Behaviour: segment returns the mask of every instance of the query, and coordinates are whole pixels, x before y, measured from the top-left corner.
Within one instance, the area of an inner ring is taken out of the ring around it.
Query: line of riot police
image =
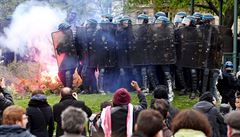
[[[113,24],[111,16],[106,15],[104,19],[99,23],[93,19],[88,19],[85,26],[75,28],[77,34],[70,34],[74,36],[70,45],[75,45],[76,52],[70,51],[77,57],[79,61],[78,69],[83,79],[83,88],[84,92],[91,93],[114,91],[120,87],[130,88],[127,84],[130,80],[134,80],[138,81],[145,92],[148,92],[150,87],[155,88],[161,84],[165,84],[169,90],[169,100],[171,101],[174,95],[172,90],[175,84],[174,79],[178,79],[182,94],[186,94],[187,90],[191,91],[190,98],[195,98],[197,91],[202,90],[203,93],[207,90],[216,90],[216,74],[221,66],[223,41],[222,40],[227,29],[223,27],[213,25],[214,17],[210,14],[202,15],[196,12],[193,16],[189,16],[184,12],[179,12],[175,17],[173,25],[163,12],[157,12],[155,15],[155,20],[153,24],[149,24],[149,16],[145,14],[139,14],[136,24],[133,25],[131,19],[127,16],[116,18]],[[64,31],[72,28],[69,26],[58,29]],[[65,48],[58,47],[57,42],[55,46],[58,51]],[[56,53],[60,56],[59,52]]]

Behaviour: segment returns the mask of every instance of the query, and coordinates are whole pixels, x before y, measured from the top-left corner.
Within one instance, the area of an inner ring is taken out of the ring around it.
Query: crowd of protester
[[[93,114],[91,109],[82,101],[78,100],[78,95],[70,88],[66,87],[61,89],[60,94],[61,97],[59,102],[52,107],[48,104],[46,95],[40,90],[32,92],[32,94],[26,109],[20,106],[14,105],[12,96],[6,90],[2,84],[1,86],[0,101],[1,122],[0,129],[0,137],[77,137],[89,136],[98,137],[183,137],[240,137],[240,101],[240,93],[236,91],[235,105],[236,109],[226,113],[222,113],[217,105],[214,97],[210,92],[206,92],[199,97],[199,101],[191,109],[181,110],[176,109],[168,100],[167,86],[161,85],[153,91],[153,98],[148,106],[146,98],[136,81],[132,81],[130,84],[136,92],[139,102],[136,106],[131,103],[131,94],[124,88],[120,88],[113,94],[112,101],[106,101],[100,104],[101,113]],[[54,121],[57,125],[55,130]],[[226,108],[231,108],[228,104]]]

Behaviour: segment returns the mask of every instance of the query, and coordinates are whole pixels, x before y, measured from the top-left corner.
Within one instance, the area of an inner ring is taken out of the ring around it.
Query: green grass
[[[110,101],[112,98],[112,94],[103,95],[99,94],[90,94],[88,95],[79,95],[79,100],[81,100],[85,102],[85,104],[91,108],[93,112],[99,112],[100,110],[100,104],[105,101]],[[176,95],[173,102],[172,103],[176,108],[181,109],[191,108],[197,101],[197,99],[193,100],[191,100],[187,97],[189,96],[178,96]],[[59,102],[61,96],[52,94],[50,95],[48,95],[48,101],[51,106]],[[18,105],[23,106],[25,109],[27,106],[29,101],[29,97],[25,97],[22,99],[14,99],[15,104]],[[133,104],[138,104],[137,94],[135,93],[131,93],[132,101]],[[153,95],[148,95],[147,97],[148,105],[149,107],[152,96]]]

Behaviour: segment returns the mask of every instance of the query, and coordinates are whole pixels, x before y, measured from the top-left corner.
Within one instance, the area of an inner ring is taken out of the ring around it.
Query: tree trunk
[[[234,11],[234,7],[233,6],[227,10],[226,11],[223,18],[223,25],[229,28],[231,28],[233,24],[234,20],[234,13],[233,15]]]

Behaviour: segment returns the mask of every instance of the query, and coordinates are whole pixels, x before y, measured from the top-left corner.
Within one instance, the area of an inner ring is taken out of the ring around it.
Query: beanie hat
[[[129,93],[125,88],[121,88],[119,89],[114,93],[113,100],[113,104],[117,106],[122,105],[126,105],[130,103],[131,98]]]
[[[213,100],[213,96],[210,92],[206,92],[203,94],[202,95],[199,99],[199,101],[207,101],[211,103],[215,100]]]

